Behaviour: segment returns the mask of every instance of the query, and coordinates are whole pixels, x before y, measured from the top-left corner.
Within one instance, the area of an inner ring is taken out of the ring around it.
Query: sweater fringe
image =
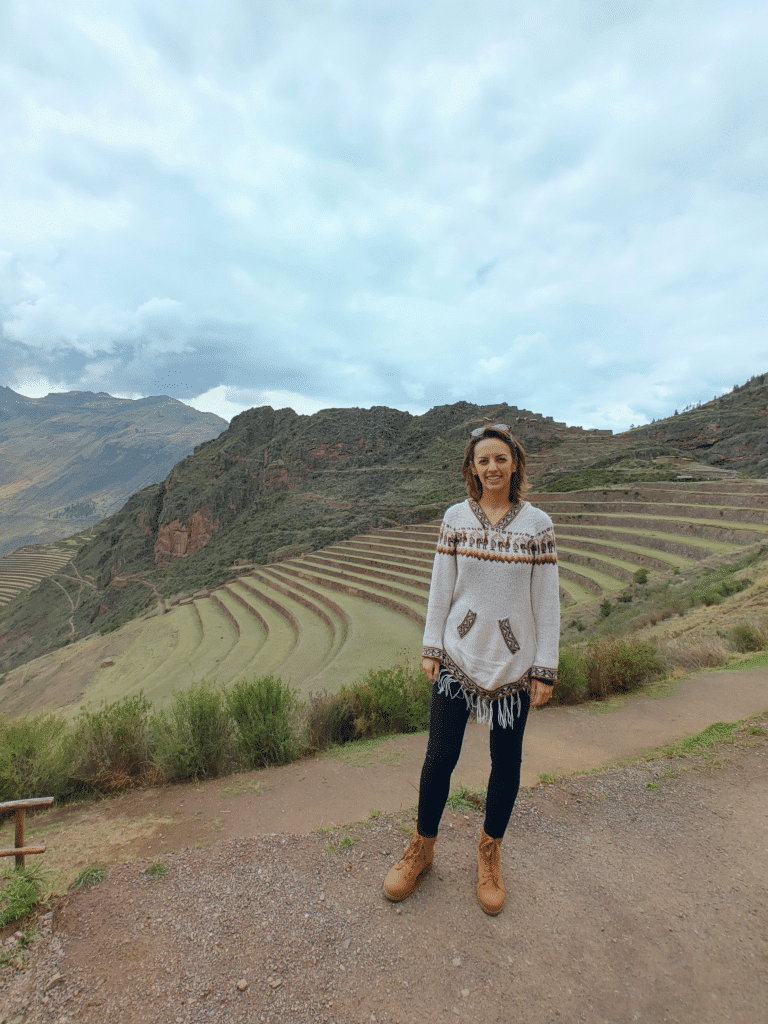
[[[464,697],[468,708],[475,716],[479,724],[488,724],[491,730],[493,726],[493,704],[498,705],[498,722],[501,727],[514,728],[515,718],[519,718],[521,714],[521,706],[520,691],[501,698],[493,698],[474,693],[463,687],[447,669],[441,668],[437,683],[437,688],[439,692],[450,698]]]

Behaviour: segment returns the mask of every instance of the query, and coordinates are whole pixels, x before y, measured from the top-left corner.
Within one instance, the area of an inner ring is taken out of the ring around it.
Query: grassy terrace
[[[8,603],[21,592],[34,586],[44,578],[52,576],[58,572],[70,561],[76,550],[76,543],[70,539],[49,544],[23,547],[12,553],[0,558],[0,605]]]
[[[210,594],[226,605],[229,615],[203,623],[203,633],[212,649],[197,661],[195,677],[204,674],[227,681],[246,671],[276,672],[306,691],[323,686],[334,689],[353,674],[357,678],[364,667],[375,667],[400,652],[418,656],[439,522],[378,530],[322,549],[261,567]],[[653,575],[684,569],[712,555],[730,553],[768,533],[768,491],[759,484],[717,482],[712,485],[641,484],[627,490],[610,490],[531,495],[532,500],[550,513],[556,525],[561,573],[561,596],[564,606],[593,605],[628,588],[639,569]]]
[[[167,612],[130,623],[130,642],[116,639],[114,657],[94,673],[84,696],[93,703],[143,691],[158,706],[167,702],[173,691],[200,679],[229,684],[241,678],[273,673],[305,694],[322,689],[334,690],[373,669],[391,665],[399,659],[418,660],[439,521],[416,526],[381,529],[311,552],[265,565],[235,568],[236,575],[220,585],[166,606]],[[630,489],[531,494],[531,500],[552,515],[558,540],[562,606],[594,620],[603,601],[629,601],[640,569],[653,582],[680,578],[710,556],[733,554],[768,535],[768,489],[759,482],[737,481],[708,485],[637,484]],[[57,556],[63,559],[68,549],[58,546]]]

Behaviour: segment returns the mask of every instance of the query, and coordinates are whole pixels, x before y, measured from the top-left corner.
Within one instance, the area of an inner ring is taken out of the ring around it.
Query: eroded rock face
[[[214,519],[209,508],[201,508],[194,511],[185,525],[178,517],[169,523],[158,526],[158,537],[154,547],[154,554],[156,565],[186,557],[203,547],[211,538],[219,525],[219,519]]]

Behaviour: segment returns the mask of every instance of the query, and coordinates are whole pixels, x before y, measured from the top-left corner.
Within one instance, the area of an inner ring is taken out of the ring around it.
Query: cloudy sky
[[[420,2],[416,0],[4,0],[0,6],[0,382],[34,398],[54,390],[92,390],[133,397],[164,393],[227,417],[261,403],[310,413],[322,407],[388,405],[418,413],[441,403],[506,401],[571,423],[621,430],[721,393],[768,368],[766,164],[768,160],[768,13],[758,0],[496,0]]]

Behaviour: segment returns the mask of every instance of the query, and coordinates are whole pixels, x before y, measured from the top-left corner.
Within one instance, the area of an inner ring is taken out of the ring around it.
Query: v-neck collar
[[[484,528],[488,530],[503,530],[519,513],[523,506],[523,502],[519,501],[510,508],[496,524],[491,523],[487,516],[478,502],[471,497],[468,501],[470,507],[476,517]]]

